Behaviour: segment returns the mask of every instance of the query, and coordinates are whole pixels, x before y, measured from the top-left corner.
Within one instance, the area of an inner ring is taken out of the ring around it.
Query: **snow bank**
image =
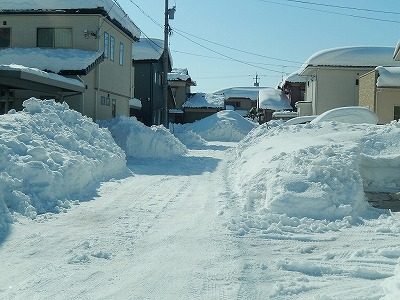
[[[310,224],[317,232],[348,225],[350,221],[366,215],[371,208],[365,199],[364,190],[377,192],[400,191],[400,155],[397,150],[400,146],[400,125],[396,122],[387,126],[367,125],[354,125],[339,123],[326,123],[276,127],[268,130],[265,124],[252,131],[237,147],[237,159],[233,164],[234,176],[232,180],[238,188],[238,192],[243,213],[240,220],[236,220],[233,228],[243,232],[253,228],[270,229],[273,223],[276,230],[282,231],[284,227],[280,219],[283,214],[287,225],[296,227]],[[318,220],[321,222],[310,222],[305,219]]]
[[[313,123],[317,123],[334,121],[339,122],[354,124],[378,124],[378,116],[367,108],[358,106],[354,106],[352,107],[341,107],[329,110],[318,116],[310,122]]]
[[[192,149],[204,149],[207,143],[207,141],[203,139],[200,135],[190,130],[186,130],[184,126],[181,124],[172,124],[172,128],[174,136],[180,140],[187,148]]]
[[[186,154],[187,148],[166,129],[162,126],[157,126],[147,127],[135,118],[120,117],[110,120],[98,122],[101,127],[107,127],[111,132],[116,142],[125,152],[127,156],[134,158],[170,158]]]
[[[115,144],[109,131],[100,128],[88,118],[75,111],[70,110],[67,104],[62,104],[49,100],[43,101],[32,98],[23,102],[24,110],[20,112],[11,111],[7,114],[0,117],[0,228],[9,212],[17,212],[29,217],[33,218],[38,214],[49,212],[58,212],[70,206],[73,200],[83,199],[94,192],[99,182],[120,175],[126,171],[125,153]]]
[[[400,299],[400,264],[396,267],[395,271],[394,276],[391,277],[386,279],[383,284],[384,292],[385,292],[385,296],[380,299],[383,300],[396,300]]]
[[[208,117],[193,123],[184,124],[183,127],[188,131],[192,131],[200,136],[204,139],[208,141],[238,142],[246,136],[251,130],[258,125],[242,117],[241,115],[234,111],[228,111],[224,110],[226,111],[221,111]]]

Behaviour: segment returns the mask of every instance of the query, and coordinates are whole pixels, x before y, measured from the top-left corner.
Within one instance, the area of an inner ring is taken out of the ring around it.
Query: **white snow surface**
[[[309,77],[307,76],[301,76],[300,74],[301,70],[298,70],[294,72],[285,77],[278,85],[279,87],[283,87],[286,83],[306,83]]]
[[[80,180],[95,174],[99,163],[110,178],[112,170],[118,173],[125,168],[125,155],[112,139],[109,132],[61,104],[32,99],[27,102],[25,112],[0,115],[0,266],[0,298],[5,299],[227,299],[321,300],[342,299],[394,300],[400,297],[399,281],[400,277],[399,257],[400,215],[398,201],[391,203],[393,210],[372,208],[366,200],[365,192],[400,192],[400,122],[383,125],[332,122],[287,126],[279,126],[284,122],[272,122],[253,129],[240,143],[204,142],[206,147],[166,161],[155,157],[127,161],[131,174],[122,179],[103,182],[95,194],[85,189],[77,191]],[[14,212],[22,199],[29,201],[21,192],[31,195],[47,187],[50,194],[37,194],[38,203],[47,203],[46,196],[53,195],[52,200],[61,199],[55,192],[68,189],[82,201],[66,210],[60,205],[62,214],[41,214],[32,220]],[[36,166],[43,164],[49,168],[68,161],[68,171],[57,168],[64,180],[56,182],[40,168],[30,168],[33,158]],[[141,131],[130,129],[138,125],[136,120],[114,120],[122,135]],[[220,113],[202,124],[203,130],[227,117]],[[13,179],[15,174],[27,181]]]
[[[192,131],[200,136],[207,141],[237,142],[244,138],[251,130],[257,126],[256,124],[246,119],[236,112],[228,110],[224,110],[203,119],[190,123],[183,124],[182,127],[187,131]]]
[[[161,57],[163,53],[164,49],[164,41],[159,39],[152,38],[150,39],[144,38],[140,38],[139,42],[134,43],[132,49],[132,58],[139,61],[142,60],[159,60]]]
[[[24,110],[21,112],[11,111],[7,114],[0,117],[0,225],[9,213],[16,212],[31,218],[47,212],[59,212],[76,202],[94,193],[100,182],[122,174],[127,171],[124,152],[117,146],[108,130],[101,129],[90,119],[76,112],[69,109],[67,104],[62,104],[49,100],[43,101],[32,98],[23,102]]]
[[[265,89],[261,89],[259,92],[259,108],[264,109],[268,109],[276,111],[287,110],[293,110],[293,109],[290,104],[290,101],[280,89],[266,88]]]
[[[33,48],[5,48],[0,50],[0,64],[5,65],[10,65],[14,64],[36,69],[50,71],[56,73],[58,73],[63,70],[77,70],[77,71],[85,69],[97,60],[102,54],[102,52],[98,52],[75,49],[55,49]]]
[[[171,81],[191,81],[191,78],[189,74],[187,69],[174,68],[169,74],[168,72],[168,80]]]
[[[400,66],[400,62],[393,60],[394,47],[363,46],[353,46],[349,47],[342,47],[322,50],[314,54],[305,62],[300,70],[300,74],[308,66],[354,66],[361,67],[368,66],[366,67],[375,66]]]
[[[0,70],[10,71],[11,70],[18,70],[27,73],[33,74],[42,77],[74,85],[81,87],[85,87],[85,85],[80,81],[76,79],[68,78],[57,74],[45,72],[35,68],[29,68],[24,66],[12,64],[10,65],[0,65]]]
[[[83,1],[77,0],[32,0],[28,1],[24,0],[2,0],[0,4],[0,11],[16,10],[19,11],[42,10],[44,11],[49,10],[78,9],[103,8],[111,18],[116,20],[125,28],[132,33],[133,36],[139,37],[141,33],[139,29],[120,6],[116,4],[114,0],[87,0]]]
[[[399,87],[400,85],[400,67],[381,67],[381,66],[376,68],[377,73],[378,71],[379,77],[378,75],[376,86],[379,87]]]
[[[247,98],[253,101],[257,101],[259,94],[259,90],[267,88],[265,87],[257,87],[251,86],[249,87],[235,87],[223,89],[218,91],[214,92],[214,94],[219,94],[224,95],[224,96],[226,100],[232,98]]]
[[[310,123],[332,122],[331,121],[347,123],[354,124],[378,124],[378,116],[367,108],[358,106],[353,106],[351,107],[341,107],[332,109],[325,112],[313,119]]]
[[[224,97],[220,95],[205,93],[196,93],[188,98],[184,104],[181,106],[184,108],[224,108]]]
[[[166,159],[187,154],[187,148],[163,126],[156,126],[148,127],[139,121],[134,117],[120,117],[110,120],[99,121],[100,126],[108,128],[112,134],[116,142],[126,153],[127,157],[134,158],[161,158]]]

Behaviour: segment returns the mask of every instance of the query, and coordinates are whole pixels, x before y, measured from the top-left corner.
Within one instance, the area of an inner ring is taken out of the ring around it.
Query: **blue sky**
[[[188,68],[190,74],[197,84],[193,91],[200,92],[212,92],[225,88],[236,86],[252,86],[256,72],[260,77],[260,86],[275,86],[281,79],[283,73],[290,73],[298,69],[305,60],[314,53],[324,49],[346,46],[395,46],[400,37],[400,6],[398,0],[377,1],[373,0],[324,0],[297,1],[287,0],[169,0],[170,7],[176,4],[175,20],[170,21],[171,27],[176,30],[170,38],[170,47],[172,52],[174,68]],[[164,0],[118,0],[120,4],[146,36],[163,39],[163,28],[154,23],[164,24]],[[333,5],[391,12],[393,14],[334,8],[324,5]],[[393,20],[396,22],[380,21],[341,15],[345,14],[385,20]],[[207,40],[244,51],[240,52],[205,41]],[[311,5],[304,2],[318,3],[323,5]],[[259,54],[257,56],[245,52]],[[139,10],[138,5],[144,12]]]

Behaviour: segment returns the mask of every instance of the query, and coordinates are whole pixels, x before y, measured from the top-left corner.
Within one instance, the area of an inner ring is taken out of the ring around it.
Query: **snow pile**
[[[282,91],[282,90],[270,88],[265,88],[267,89],[261,89],[259,92],[259,107],[262,109],[268,109],[276,111],[287,110],[291,110],[293,109],[290,104],[290,101]]]
[[[228,111],[224,110],[226,111],[221,111],[208,117],[193,123],[184,124],[183,126],[187,131],[191,131],[190,130],[199,135],[204,139],[208,141],[238,142],[246,136],[251,130],[257,126],[256,124],[242,117],[241,115],[234,111]]]
[[[221,95],[210,94],[202,93],[196,93],[187,99],[185,103],[181,106],[184,108],[224,108],[224,97]]]
[[[237,187],[243,213],[240,220],[235,220],[232,229],[246,232],[252,228],[283,231],[287,230],[287,226],[307,228],[307,223],[311,226],[308,230],[319,232],[345,226],[370,212],[370,207],[365,199],[364,191],[379,192],[400,191],[400,155],[398,151],[400,144],[400,124],[394,123],[387,126],[367,125],[352,125],[332,122],[328,123],[276,127],[268,129],[265,124],[252,131],[237,147],[237,160],[233,163],[234,175],[233,181]]]
[[[184,145],[190,149],[202,149],[206,146],[207,142],[207,141],[203,139],[200,135],[196,133],[191,130],[186,130],[184,126],[181,124],[173,124],[173,132],[174,136],[180,140]]]
[[[313,123],[317,123],[334,121],[339,122],[355,124],[378,124],[378,116],[367,108],[358,106],[354,106],[352,107],[341,107],[329,110],[318,116],[310,122]]]
[[[125,154],[114,142],[111,135],[107,130],[101,129],[90,119],[77,112],[70,110],[67,104],[62,104],[49,100],[43,101],[33,98],[23,102],[24,110],[20,112],[11,111],[7,114],[0,117],[0,228],[8,212],[17,212],[34,219],[39,214],[50,212],[58,212],[71,206],[72,200],[82,199],[94,192],[100,181],[107,180],[115,176],[119,176],[126,171],[126,165]]]
[[[396,300],[400,299],[400,264],[396,267],[394,276],[391,277],[385,280],[383,284],[384,292],[385,290],[385,296],[380,300]]]
[[[111,132],[116,142],[125,152],[128,157],[137,158],[162,158],[166,159],[186,154],[188,149],[166,129],[162,126],[153,126],[149,128],[135,118],[120,117],[111,120],[101,121],[99,123],[101,127],[107,127]]]

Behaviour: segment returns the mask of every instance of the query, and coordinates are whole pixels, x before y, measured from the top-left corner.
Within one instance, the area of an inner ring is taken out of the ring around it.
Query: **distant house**
[[[271,120],[274,112],[285,111],[292,111],[293,109],[291,105],[290,106],[290,101],[287,97],[282,90],[278,89],[270,88],[264,88],[259,91],[258,102],[258,110],[262,112],[259,116],[259,122],[262,123],[267,122]]]
[[[378,67],[372,71],[360,76],[359,95],[359,105],[368,107],[369,109],[377,114],[379,119],[379,124],[388,123],[394,120],[400,120],[400,67]]]
[[[147,125],[159,125],[164,123],[165,109],[165,103],[163,93],[163,59],[164,55],[168,55],[168,62],[169,72],[171,71],[172,65],[172,59],[170,53],[165,54],[163,40],[142,38],[136,43],[135,43],[132,55],[133,59],[133,64],[135,72],[135,90],[134,94],[135,98],[140,100],[142,104],[142,122]],[[169,96],[169,103],[167,107],[174,108],[173,98]]]
[[[170,119],[172,123],[181,123],[185,120],[183,118],[183,114],[182,105],[188,98],[191,94],[191,87],[196,86],[196,82],[192,80],[187,69],[180,69],[174,68],[168,75],[168,83],[171,90],[172,95],[176,104],[176,109],[170,109]]]
[[[304,101],[305,97],[305,86],[308,79],[308,77],[306,76],[301,76],[299,75],[299,71],[296,71],[289,75],[285,78],[279,83],[278,88],[282,90],[287,96],[290,101],[294,111],[296,111],[297,110],[296,103],[300,101]]]
[[[190,123],[204,118],[224,109],[225,108],[224,101],[224,97],[220,95],[201,93],[196,93],[189,97],[186,102],[182,105],[184,112],[184,123]]]
[[[298,112],[300,116],[307,115],[317,115],[334,108],[346,106],[357,106],[359,102],[359,77],[364,74],[374,69],[378,66],[400,66],[400,62],[396,62],[392,59],[394,47],[344,47],[339,48],[324,50],[313,55],[305,62],[300,72],[300,76],[310,76],[306,84],[305,100],[297,103]]]
[[[233,87],[225,89],[215,92],[214,94],[219,94],[224,96],[226,106],[231,106],[239,113],[244,116],[248,115],[249,111],[253,108],[257,108],[257,103],[259,91],[266,87]]]
[[[129,101],[133,96],[133,72],[131,62],[132,44],[142,33],[124,11],[111,0],[87,1],[32,1],[14,0],[0,2],[1,23],[0,28],[0,64],[7,66],[15,64],[24,66],[28,69],[3,68],[1,72],[0,88],[1,102],[7,102],[7,107],[21,108],[21,101],[28,96],[36,96],[40,98],[54,98],[60,101],[65,101],[74,109],[96,120],[107,119],[120,115],[129,116]],[[61,77],[52,80],[41,78],[47,82],[41,86],[25,72],[32,68],[74,79],[82,84],[84,89],[71,88],[60,88]],[[5,104],[0,105],[5,108],[1,112],[6,111]]]

